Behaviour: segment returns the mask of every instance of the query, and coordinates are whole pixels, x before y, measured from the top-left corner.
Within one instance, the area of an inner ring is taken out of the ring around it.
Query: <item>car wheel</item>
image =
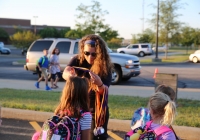
[[[125,54],[125,52],[123,51],[121,51],[119,52]]]
[[[140,51],[142,52],[138,52],[140,53],[138,54],[140,57],[144,57],[145,53],[144,55],[144,52]]]
[[[111,83],[112,85],[116,85],[117,84],[121,81],[122,77],[121,71],[119,67],[115,66],[113,71],[112,72],[112,79]]]
[[[198,58],[197,57],[193,57],[193,60],[192,58],[193,63],[197,63],[198,62]]]
[[[131,78],[133,77],[126,77],[121,79],[124,81],[127,81]]]
[[[2,54],[1,50],[0,53],[1,54]]]

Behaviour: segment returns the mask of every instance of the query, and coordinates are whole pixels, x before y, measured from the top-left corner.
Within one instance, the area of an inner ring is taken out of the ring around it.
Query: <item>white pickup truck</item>
[[[53,50],[56,46],[60,51],[59,60],[61,67],[61,71],[65,70],[64,69],[68,64],[70,60],[74,55],[78,54],[78,43],[80,39],[57,38],[46,38],[44,39],[39,39],[33,42],[29,48],[27,52],[26,59],[26,65],[24,65],[24,69],[35,72],[36,62],[39,58],[43,56],[43,49],[48,49],[49,51],[48,57],[50,57]],[[136,77],[140,74],[140,70],[141,68],[139,58],[136,56],[125,54],[113,53],[108,47],[108,51],[111,58],[111,60],[114,65],[114,70],[112,73],[112,84],[117,84],[122,80],[128,80],[132,77]]]

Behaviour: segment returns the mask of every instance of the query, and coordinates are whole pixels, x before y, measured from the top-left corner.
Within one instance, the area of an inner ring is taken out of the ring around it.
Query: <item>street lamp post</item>
[[[36,35],[36,18],[38,18],[38,16],[32,16],[35,18],[35,23],[34,32]]]
[[[156,27],[156,55],[154,59],[151,60],[154,62],[161,62],[162,60],[158,58],[158,43],[159,39],[158,35],[159,31],[159,0],[157,2],[157,14]]]

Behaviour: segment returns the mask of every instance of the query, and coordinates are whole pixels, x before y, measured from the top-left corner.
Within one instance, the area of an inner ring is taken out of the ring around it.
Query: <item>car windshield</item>
[[[113,51],[108,47],[107,46],[108,53],[112,53]]]

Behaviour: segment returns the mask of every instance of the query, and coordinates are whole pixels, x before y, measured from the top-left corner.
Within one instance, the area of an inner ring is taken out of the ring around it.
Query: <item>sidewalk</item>
[[[54,113],[45,112],[41,112],[26,110],[7,108],[2,108],[1,111],[2,118],[10,118],[26,120],[33,121],[43,122],[53,114]],[[145,97],[149,97],[154,92],[154,88],[152,87],[127,86],[115,85],[116,86],[111,86],[109,89],[109,94],[119,95],[136,96]],[[34,81],[24,80],[3,79],[0,79],[0,88],[24,89],[31,90],[38,90],[34,86]],[[176,131],[177,135],[183,139],[192,140],[200,140],[200,128],[181,126],[173,126],[174,130]],[[130,130],[130,120],[125,120],[109,119],[108,129],[126,132]],[[178,89],[178,98],[180,98],[191,99],[200,100],[200,90],[198,89],[191,89],[187,88],[189,89]],[[61,91],[63,86],[64,86],[65,82],[59,82],[59,88],[53,91]],[[44,82],[42,82],[40,87],[45,87]],[[43,88],[39,89],[40,90],[44,90]]]

